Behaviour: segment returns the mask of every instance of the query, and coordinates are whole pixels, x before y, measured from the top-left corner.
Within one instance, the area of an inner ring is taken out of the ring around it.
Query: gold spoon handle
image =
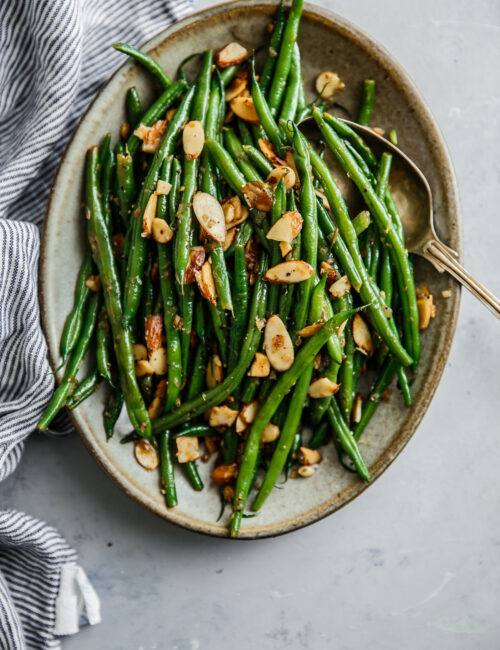
[[[478,298],[484,304],[488,307],[497,318],[500,318],[500,300],[495,296],[473,277],[464,268],[450,252],[450,249],[437,239],[431,239],[425,246],[423,252],[426,259],[433,264],[438,271],[442,272],[446,271]]]

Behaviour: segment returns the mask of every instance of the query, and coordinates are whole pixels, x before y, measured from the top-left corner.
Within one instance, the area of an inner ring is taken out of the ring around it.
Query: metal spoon
[[[422,256],[432,264],[439,273],[446,271],[471,292],[500,319],[500,300],[469,274],[459,262],[457,253],[440,241],[435,231],[433,219],[433,203],[431,190],[428,182],[423,173],[410,158],[391,142],[368,127],[346,120],[342,120],[363,136],[367,143],[376,141],[394,153],[391,177],[391,189],[400,210],[405,234],[405,245],[409,252]]]

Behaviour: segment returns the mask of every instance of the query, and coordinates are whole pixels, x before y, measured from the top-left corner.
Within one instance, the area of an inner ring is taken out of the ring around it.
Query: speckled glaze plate
[[[441,134],[426,104],[404,70],[381,46],[361,30],[340,17],[313,5],[306,5],[300,32],[303,71],[309,98],[314,97],[313,80],[324,69],[334,69],[348,85],[341,99],[343,105],[356,114],[363,79],[370,77],[377,82],[377,100],[372,124],[397,131],[401,148],[414,159],[427,176],[433,191],[436,227],[442,240],[462,255],[462,241],[459,199],[454,172]],[[58,346],[65,319],[72,306],[77,273],[83,256],[84,228],[80,207],[82,196],[84,159],[87,148],[108,132],[116,134],[124,118],[124,98],[127,87],[136,86],[146,106],[151,97],[150,78],[134,63],[126,63],[115,74],[98,95],[78,126],[61,162],[48,203],[44,227],[40,279],[43,322],[53,367],[59,362]],[[390,400],[379,408],[362,439],[362,450],[374,480],[379,477],[408,443],[432,399],[448,357],[458,315],[460,290],[448,276],[438,274],[426,261],[417,260],[415,267],[417,285],[427,284],[437,301],[437,316],[423,336],[423,354],[413,387],[414,405],[406,410],[398,391],[393,391]],[[75,426],[91,454],[123,491],[149,510],[173,523],[195,531],[217,536],[227,536],[227,518],[217,522],[220,505],[217,491],[209,485],[210,466],[199,464],[207,487],[199,494],[191,489],[182,472],[178,472],[179,507],[167,510],[159,488],[159,473],[147,473],[134,461],[132,445],[121,445],[116,437],[106,443],[102,422],[104,395],[103,389],[70,414]],[[276,11],[276,2],[245,0],[218,5],[193,15],[167,28],[145,45],[144,49],[159,60],[169,74],[174,75],[179,63],[193,52],[219,48],[236,39],[250,50],[260,48],[266,41],[266,28]],[[306,480],[289,480],[285,489],[274,490],[258,517],[245,520],[240,538],[259,538],[286,533],[312,523],[337,510],[362,493],[368,486],[338,464],[333,444],[324,448],[324,461],[314,476]],[[441,299],[441,290],[451,289],[451,298]]]

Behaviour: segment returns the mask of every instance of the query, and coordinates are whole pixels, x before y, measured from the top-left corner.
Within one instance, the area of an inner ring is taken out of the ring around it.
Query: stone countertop
[[[102,600],[103,623],[63,642],[66,650],[154,650],[236,650],[322,649],[353,650],[369,646],[383,650],[437,648],[444,650],[492,650],[500,640],[500,487],[499,360],[499,322],[473,298],[464,292],[458,328],[450,359],[432,404],[415,437],[390,469],[363,495],[338,513],[308,528],[277,539],[239,543],[202,537],[170,526],[139,507],[118,490],[93,461],[76,435],[61,441],[33,435],[18,471],[1,486],[2,505],[21,509],[55,525],[76,549]],[[466,266],[495,293],[500,295],[500,276],[498,272],[500,159],[497,150],[500,139],[500,5],[497,0],[477,0],[473,4],[451,0],[386,0],[318,1],[367,30],[400,60],[423,93],[442,128],[456,168],[463,203]],[[197,0],[196,9],[210,4]]]

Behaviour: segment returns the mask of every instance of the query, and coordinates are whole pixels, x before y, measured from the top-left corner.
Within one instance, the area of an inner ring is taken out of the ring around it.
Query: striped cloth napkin
[[[41,225],[48,193],[62,152],[81,115],[102,84],[123,60],[123,56],[110,48],[112,42],[123,41],[138,46],[167,25],[185,15],[191,9],[190,0],[14,0],[0,3],[0,482],[14,471],[22,454],[24,439],[32,432],[54,389],[54,380],[47,359],[47,348],[40,325],[37,291],[37,273]],[[90,624],[100,621],[98,597],[76,561],[76,554],[56,530],[26,514],[7,509],[8,505],[0,498],[0,649],[8,650],[60,648],[59,636],[78,631],[81,613]],[[64,415],[56,420],[51,433],[57,435],[71,431],[69,422]]]

